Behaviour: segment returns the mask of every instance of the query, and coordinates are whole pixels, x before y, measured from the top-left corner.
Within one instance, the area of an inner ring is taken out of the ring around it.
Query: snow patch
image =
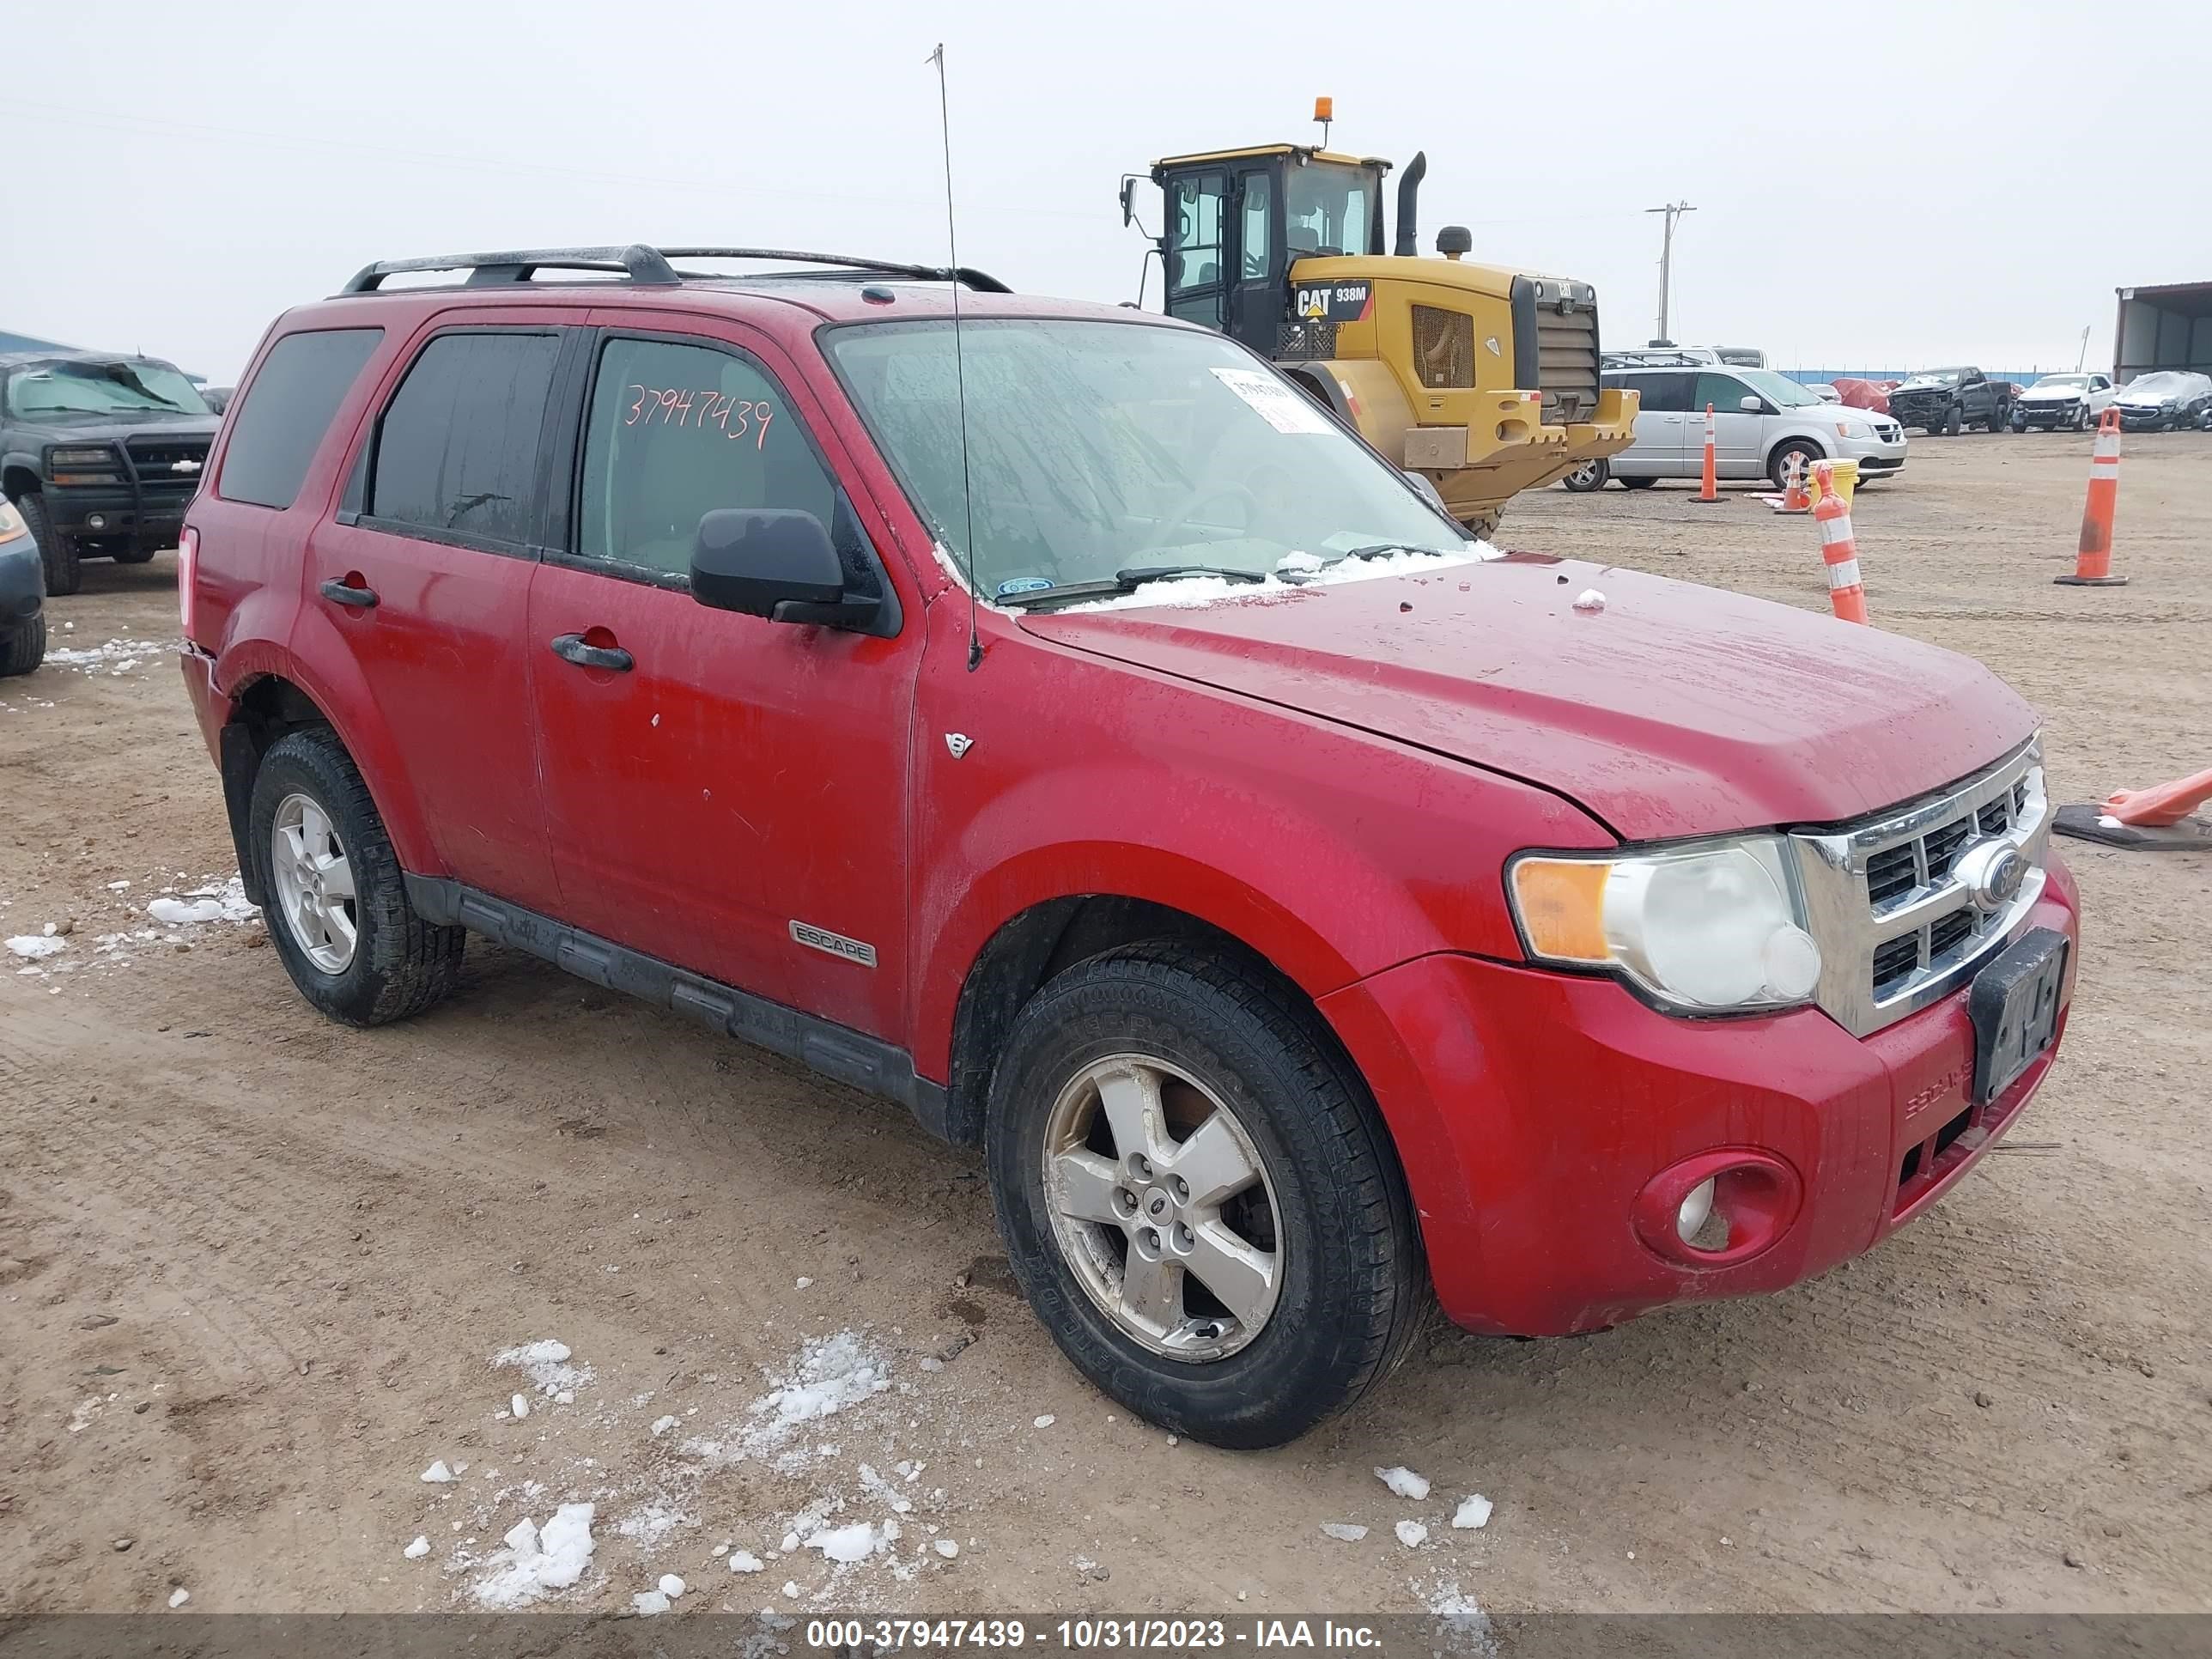
[[[421,1559],[430,1553],[431,1546],[426,1534],[418,1534],[403,1551],[403,1556],[408,1559]]]
[[[1457,1508],[1452,1521],[1452,1527],[1460,1529],[1478,1529],[1486,1527],[1493,1511],[1492,1501],[1480,1493],[1467,1497]]]
[[[595,1545],[590,1529],[595,1510],[591,1503],[561,1504],[542,1530],[526,1517],[504,1536],[505,1547],[488,1559],[489,1571],[471,1587],[478,1604],[489,1607],[511,1609],[529,1606],[550,1591],[567,1589],[577,1583],[589,1566]]]
[[[112,638],[100,646],[82,648],[49,647],[43,659],[46,666],[68,668],[86,674],[124,675],[140,668],[150,658],[167,656],[176,649],[173,643]]]
[[[436,1461],[422,1473],[419,1478],[421,1482],[428,1484],[446,1484],[453,1482],[456,1477],[453,1469],[441,1459]]]
[[[162,896],[151,900],[145,909],[150,918],[167,926],[195,925],[222,921],[238,924],[255,919],[261,912],[246,898],[241,878],[234,875],[219,885],[208,885],[195,889],[180,897]]]
[[[1425,1501],[1431,1486],[1427,1479],[1402,1466],[1389,1468],[1377,1467],[1373,1470],[1376,1476],[1396,1496],[1414,1502]]]
[[[1428,1534],[1428,1528],[1419,1522],[1409,1520],[1401,1520],[1395,1523],[1394,1530],[1400,1542],[1408,1549],[1418,1549],[1425,1543]]]
[[[933,1548],[939,1556],[948,1560],[957,1559],[960,1552],[957,1541],[950,1538],[939,1538],[933,1541]]]
[[[167,1601],[168,1607],[173,1609],[181,1607],[188,1602],[191,1598],[189,1590],[180,1586],[174,1589]]]
[[[64,938],[42,935],[24,935],[9,938],[6,941],[6,948],[13,955],[29,961],[41,960],[58,955],[67,948],[67,941]]]
[[[783,1446],[802,1425],[828,1419],[890,1388],[884,1362],[867,1348],[857,1333],[848,1330],[805,1342],[797,1364],[779,1385],[751,1403],[748,1412],[758,1420],[744,1433],[745,1449],[757,1454]]]
[[[1369,1528],[1363,1525],[1337,1522],[1322,1522],[1319,1529],[1329,1538],[1340,1541],[1355,1543],[1362,1540],[1367,1536]]]
[[[1589,613],[1601,612],[1607,606],[1607,599],[1603,593],[1595,588],[1583,590],[1573,602],[1573,607],[1576,611]]]
[[[1275,599],[1305,589],[1399,576],[1426,575],[1505,556],[1486,542],[1475,541],[1465,551],[1404,551],[1367,558],[1346,557],[1312,569],[1313,555],[1290,555],[1259,581],[1214,576],[1187,576],[1143,583],[1127,593],[1059,608],[1054,614],[1067,615],[1139,608],[1197,608],[1221,602]],[[1299,577],[1295,581],[1282,579],[1285,573]]]
[[[862,1561],[882,1547],[887,1540],[883,1532],[870,1523],[863,1522],[838,1528],[817,1529],[805,1540],[805,1547],[820,1549],[827,1560],[848,1565]]]
[[[728,1567],[732,1573],[742,1574],[759,1573],[764,1570],[764,1563],[757,1556],[747,1551],[732,1549],[728,1557]]]
[[[569,1365],[573,1352],[567,1345],[554,1340],[543,1340],[507,1349],[493,1356],[489,1363],[495,1367],[514,1367],[525,1371],[543,1393],[562,1403],[572,1403],[559,1399],[561,1391],[572,1391],[592,1382],[594,1373],[589,1365]]]

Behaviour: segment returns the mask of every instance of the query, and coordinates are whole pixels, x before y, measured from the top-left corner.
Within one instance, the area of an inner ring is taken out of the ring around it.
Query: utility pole
[[[2081,332],[2080,348],[2077,356],[2076,373],[2082,372],[2086,361],[2086,352],[2092,325],[2085,325]]]
[[[1665,215],[1662,258],[1660,262],[1661,277],[1656,339],[1652,343],[1669,343],[1668,327],[1671,267],[1671,246],[1676,220],[1680,215],[1697,210],[1685,201],[1646,210],[1646,212]]]

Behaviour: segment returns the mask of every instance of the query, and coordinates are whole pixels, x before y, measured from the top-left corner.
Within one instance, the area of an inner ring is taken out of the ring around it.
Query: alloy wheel
[[[276,808],[270,841],[271,873],[283,919],[295,942],[319,971],[334,975],[343,973],[354,960],[359,937],[359,907],[351,862],[325,809],[305,793],[286,795]]]
[[[1119,1332],[1152,1352],[1192,1363],[1219,1360],[1245,1347],[1262,1332],[1275,1310],[1283,1275],[1279,1210],[1267,1169],[1248,1132],[1215,1092],[1182,1069],[1154,1057],[1118,1054],[1085,1066],[1061,1091],[1048,1118],[1043,1145],[1043,1187],[1056,1243],[1070,1271]]]

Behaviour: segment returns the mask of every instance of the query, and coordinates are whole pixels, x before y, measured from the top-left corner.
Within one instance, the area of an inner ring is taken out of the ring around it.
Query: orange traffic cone
[[[1790,514],[1802,514],[1810,511],[1812,503],[1806,484],[1806,458],[1802,451],[1794,451],[1790,455],[1784,469],[1784,495],[1779,512]]]
[[[1848,506],[1832,489],[1832,465],[1824,460],[1814,468],[1819,500],[1811,510],[1819,526],[1826,568],[1832,614],[1838,619],[1865,625],[1868,620],[1863,589]]]
[[[1717,504],[1721,501],[1717,488],[1716,431],[1714,405],[1708,402],[1705,410],[1702,477],[1700,492],[1694,499],[1698,504]]]
[[[2121,442],[2118,409],[2108,406],[2099,421],[2075,573],[2053,579],[2060,586],[2124,586],[2129,579],[2110,574]]]

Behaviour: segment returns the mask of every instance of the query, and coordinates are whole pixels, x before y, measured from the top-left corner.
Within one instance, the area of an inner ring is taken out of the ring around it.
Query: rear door
[[[1612,460],[1612,471],[1625,476],[1673,477],[1686,475],[1686,419],[1696,374],[1684,370],[1639,370],[1620,375],[1617,383],[1641,392],[1641,404],[1634,425],[1634,441],[1630,450]],[[1698,441],[1701,453],[1702,428],[1699,424]]]
[[[1698,374],[1692,398],[1692,444],[1696,456],[1695,471],[1702,474],[1705,415],[1709,405],[1713,412],[1717,472],[1720,477],[1753,477],[1762,472],[1765,434],[1769,419],[1766,400],[1737,376],[1724,372],[1707,371]],[[1747,398],[1756,399],[1757,410],[1747,411],[1741,405]]]
[[[535,310],[508,319],[472,310],[463,325],[450,312],[406,353],[359,446],[340,511],[310,537],[302,627],[323,629],[331,645],[349,654],[391,738],[404,777],[371,780],[373,787],[405,787],[417,803],[445,869],[460,882],[537,910],[552,909],[556,899],[537,771],[525,626],[544,508],[542,455],[563,332]]]
[[[896,597],[841,473],[850,473],[817,406],[777,347],[739,324],[698,319],[699,333],[670,333],[668,316],[603,312],[584,399],[572,509],[530,592],[540,758],[564,917],[600,936],[876,1036],[897,1039],[905,967],[908,734],[922,635],[919,613],[892,639],[769,621],[698,605],[690,595],[689,561],[700,516],[714,508],[804,509],[823,520],[845,559],[848,583]],[[577,640],[622,656],[575,660],[559,642]]]

